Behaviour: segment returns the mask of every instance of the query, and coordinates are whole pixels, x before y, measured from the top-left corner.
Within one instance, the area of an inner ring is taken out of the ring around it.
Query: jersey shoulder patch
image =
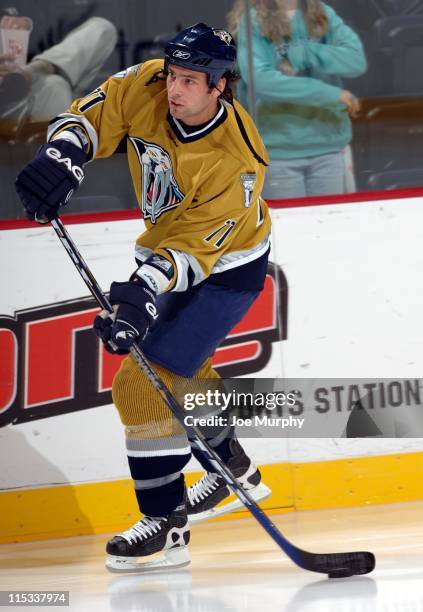
[[[136,77],[142,65],[143,64],[139,63],[129,67],[123,70],[118,72],[113,75],[113,78],[117,78],[122,79],[126,77],[130,74],[132,74]]]

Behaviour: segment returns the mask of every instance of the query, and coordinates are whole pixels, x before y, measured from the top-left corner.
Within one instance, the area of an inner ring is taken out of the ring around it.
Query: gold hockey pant
[[[112,394],[122,422],[125,427],[126,444],[129,466],[141,512],[150,516],[166,516],[180,503],[184,493],[184,482],[182,470],[191,458],[191,446],[184,429],[176,420],[163,400],[130,355],[123,362],[113,381]],[[183,406],[183,394],[189,392],[196,392],[212,385],[218,385],[220,377],[207,359],[192,379],[179,376],[163,367],[152,363],[155,370],[169,389]],[[218,452],[224,445],[229,432],[228,428],[222,428],[215,439],[209,440]],[[193,445],[193,452],[207,470],[208,466]]]

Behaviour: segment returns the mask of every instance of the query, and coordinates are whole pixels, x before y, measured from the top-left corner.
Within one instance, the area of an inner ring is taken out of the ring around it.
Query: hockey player
[[[266,204],[260,197],[268,157],[253,122],[243,108],[232,99],[231,84],[235,77],[236,49],[230,33],[199,23],[179,33],[166,47],[164,60],[152,60],[114,75],[84,99],[75,100],[68,111],[50,121],[47,142],[17,177],[16,187],[29,218],[44,223],[56,215],[84,179],[84,166],[95,158],[111,156],[122,139],[127,138],[129,166],[146,227],[136,243],[137,268],[128,281],[111,283],[110,297],[115,313],[104,312],[96,317],[93,327],[110,351],[110,339],[121,353],[128,353],[132,342],[137,342],[171,391],[187,381],[219,378],[210,363],[213,353],[237,322],[241,320],[263,287],[269,250],[270,220]],[[194,446],[191,450],[206,470],[205,475],[186,492],[182,471],[192,455],[188,438],[130,355],[123,362],[113,382],[113,399],[125,429],[128,461],[140,510],[145,516],[131,528],[109,540],[107,566],[114,571],[136,571],[164,565],[182,566],[188,563],[189,523],[239,508],[240,502],[229,502],[230,490]],[[231,429],[221,428],[209,442],[257,502],[270,494],[253,462],[246,455]],[[161,559],[145,561],[145,557],[164,550]]]

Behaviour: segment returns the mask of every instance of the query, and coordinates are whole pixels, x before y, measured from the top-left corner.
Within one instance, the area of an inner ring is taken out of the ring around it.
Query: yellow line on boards
[[[380,456],[352,458],[330,461],[292,464],[286,463],[260,466],[264,481],[272,490],[274,494],[260,505],[270,514],[290,511],[345,507],[419,500],[423,498],[423,452]],[[111,533],[124,530],[140,519],[131,480],[116,480],[112,481],[0,492],[0,543],[7,543],[99,533]],[[225,520],[249,515],[248,511],[241,511],[214,520]],[[188,486],[199,477],[200,473],[188,473],[186,477]]]

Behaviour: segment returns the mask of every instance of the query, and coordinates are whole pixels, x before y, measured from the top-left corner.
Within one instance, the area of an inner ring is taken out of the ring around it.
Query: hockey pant
[[[194,443],[190,443],[184,429],[173,416],[168,407],[143,373],[133,358],[129,356],[123,362],[113,382],[113,399],[125,428],[126,446],[129,466],[140,511],[148,516],[166,516],[181,502],[184,492],[184,479],[182,471],[191,458],[191,451],[205,469],[209,471],[211,467],[196,448]],[[151,363],[157,373],[181,404],[185,393],[204,393],[206,389],[214,390],[219,384],[221,380],[208,359],[192,379],[181,377],[156,364]],[[230,458],[229,441],[234,434],[233,427],[223,426],[205,430],[209,442],[225,463]],[[202,416],[196,409],[195,416]]]

